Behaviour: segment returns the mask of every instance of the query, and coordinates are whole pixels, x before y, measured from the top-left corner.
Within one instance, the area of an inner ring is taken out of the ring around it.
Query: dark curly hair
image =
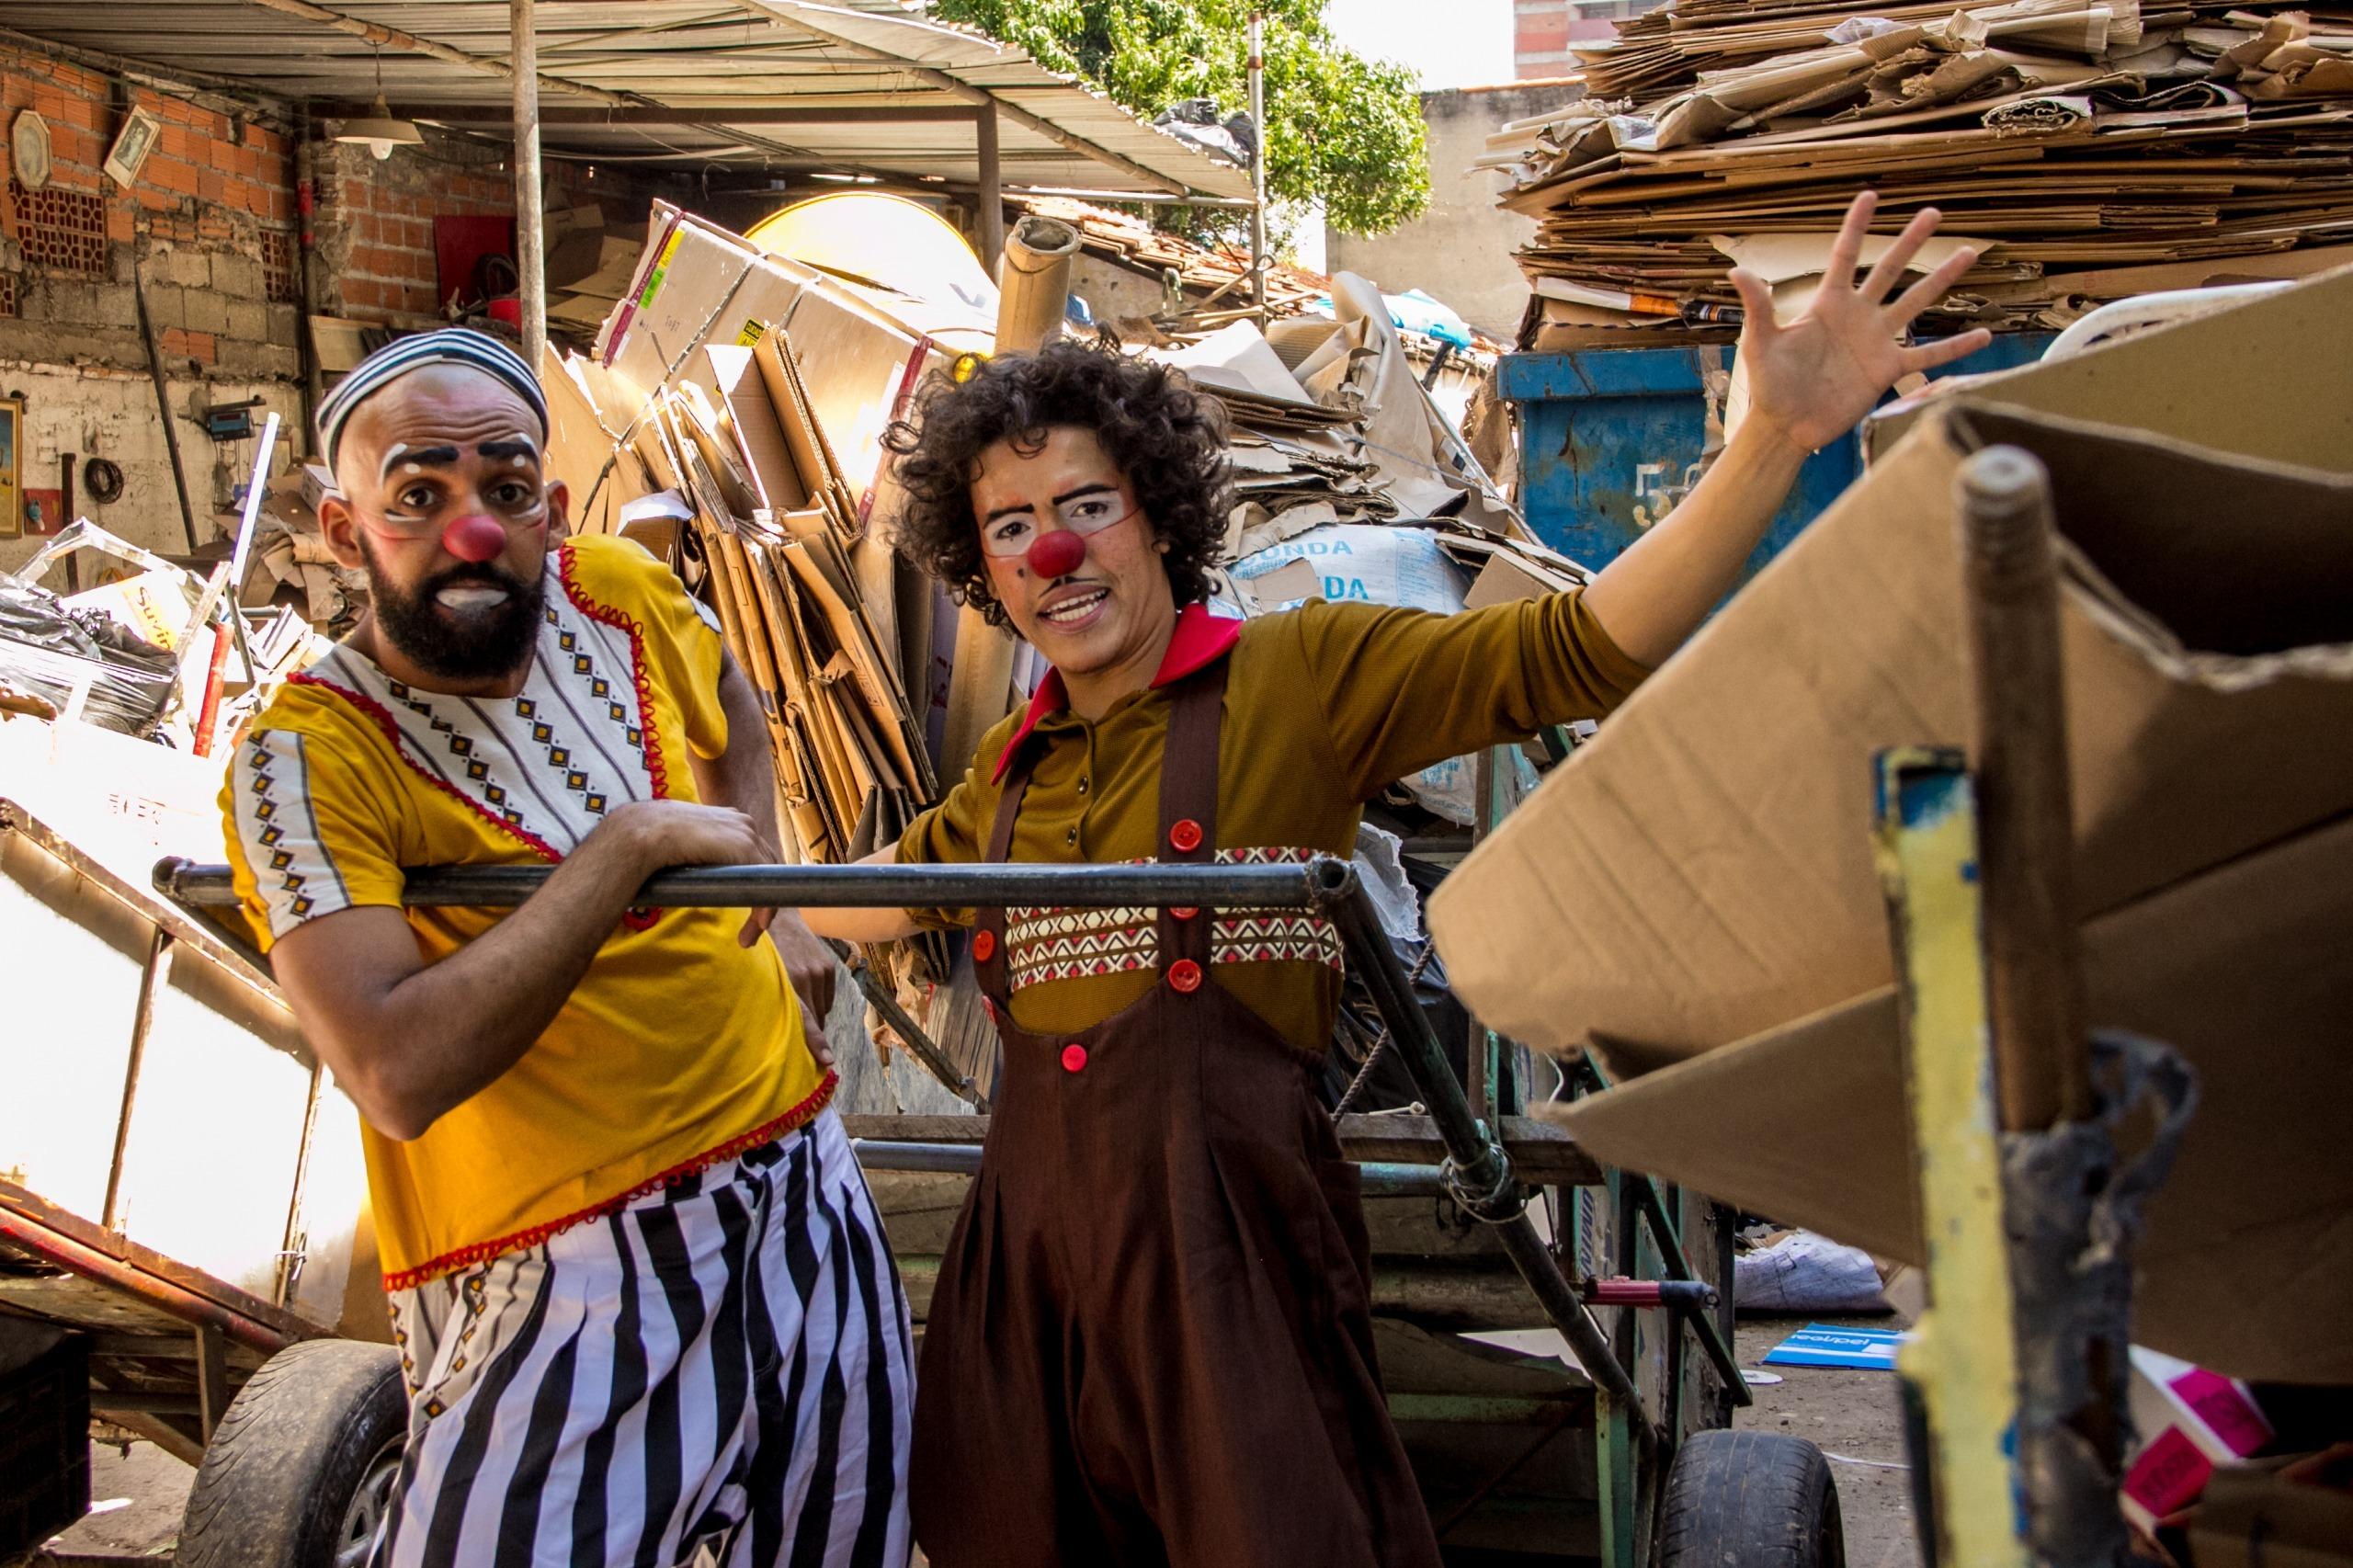
[[[892,528],[899,551],[1001,629],[1008,625],[1007,614],[989,588],[970,490],[982,451],[1002,439],[1027,454],[1040,449],[1051,426],[1077,426],[1092,431],[1125,477],[1158,538],[1169,546],[1163,559],[1179,607],[1208,597],[1211,569],[1222,554],[1231,501],[1224,407],[1172,368],[1097,347],[1063,340],[1029,354],[988,358],[963,383],[934,371],[920,395],[912,419],[893,422],[882,441],[898,457],[893,474],[908,495]]]

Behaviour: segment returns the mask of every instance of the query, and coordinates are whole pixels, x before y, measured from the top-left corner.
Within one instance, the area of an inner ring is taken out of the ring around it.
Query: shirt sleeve
[[[985,830],[994,821],[1001,790],[983,778],[983,762],[992,773],[1010,728],[1001,724],[984,737],[976,759],[941,801],[918,814],[899,839],[895,856],[898,864],[940,864],[977,862],[985,856]],[[969,926],[976,915],[971,909],[919,909],[909,912],[920,926],[929,930]]]
[[[1545,725],[1607,714],[1637,687],[1649,671],[1622,653],[1583,604],[1581,592],[1572,591],[1447,615],[1405,608],[1310,603],[1294,615],[1302,654],[1343,776],[1358,797],[1370,799],[1392,781],[1454,756],[1526,738]]]
[[[370,905],[399,907],[404,886],[392,826],[381,812],[381,791],[370,788],[352,760],[307,732],[284,729],[255,731],[237,748],[222,794],[233,879],[244,914],[265,952],[296,926],[345,909]]]

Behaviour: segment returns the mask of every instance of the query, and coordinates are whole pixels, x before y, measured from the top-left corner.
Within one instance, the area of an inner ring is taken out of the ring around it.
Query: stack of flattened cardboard
[[[803,369],[786,332],[764,330],[750,346],[707,343],[699,351],[704,376],[659,390],[627,446],[639,493],[610,514],[617,530],[674,563],[716,610],[732,653],[760,694],[776,762],[780,812],[797,858],[827,863],[850,859],[892,841],[935,792],[934,773],[887,622],[870,614],[849,550],[858,535],[858,506],[814,413]],[[588,377],[578,361],[563,369],[563,384],[579,394]]]
[[[1074,227],[1088,253],[1161,276],[1175,273],[1180,295],[1210,298],[1188,298],[1155,320],[1173,329],[1210,327],[1251,312],[1248,252],[1230,244],[1206,245],[1154,226],[1142,218],[1068,198],[1031,196],[1014,199],[1010,204],[1022,211],[1061,222]],[[1326,290],[1326,279],[1304,268],[1276,262],[1268,270],[1268,308],[1274,316],[1287,315],[1312,303]]]
[[[730,647],[767,707],[789,851],[807,860],[843,861],[890,843],[937,791],[926,720],[933,706],[930,589],[900,568],[873,518],[891,510],[882,432],[904,410],[922,374],[961,346],[986,344],[985,328],[922,302],[819,272],[667,207],[656,207],[652,235],[591,356],[550,356],[541,371],[551,402],[551,470],[572,492],[574,527],[631,536],[678,568],[721,619]]]
[[[2106,299],[2228,278],[2303,276],[2353,257],[2353,21],[2268,2],[2237,6],[2216,0],[1956,0],[1864,11],[1814,0],[1675,0],[1620,27],[1616,42],[1584,51],[1587,98],[1497,133],[1483,164],[1512,177],[1501,205],[1538,219],[1540,229],[1518,257],[1538,296],[1523,337],[1529,346],[1569,347],[1630,329],[1643,344],[1696,336],[1735,299],[1725,278],[1728,240],[1824,234],[1859,186],[1881,191],[1881,229],[1891,231],[1924,205],[1943,210],[1946,231],[1987,247],[1929,325],[2052,326]]]
[[[1549,1050],[1598,1050],[1621,1083],[1563,1119],[1594,1154],[1915,1264],[1924,1259],[1892,951],[1870,834],[1873,754],[1884,746],[1968,743],[1971,722],[1953,481],[1966,453],[1996,441],[2026,447],[2049,469],[2062,542],[2062,631],[2088,1022],[2170,1043],[2200,1074],[2200,1103],[2136,1246],[2135,1341],[2236,1377],[2353,1382],[2353,1163],[2345,1158],[2341,1108],[2352,1097],[2353,761],[2353,268],[2072,358],[2006,374],[1900,413],[1870,471],[1641,689],[1437,893],[1430,919],[1456,990],[1488,1024]]]
[[[1264,333],[1252,322],[1234,322],[1191,346],[1149,351],[1151,357],[1177,367],[1223,403],[1230,420],[1237,501],[1229,521],[1228,555],[1237,561],[1319,526],[1396,518],[1458,527],[1472,534],[1526,540],[1527,530],[1449,420],[1426,393],[1377,288],[1345,272],[1332,281],[1336,315],[1289,317]]]

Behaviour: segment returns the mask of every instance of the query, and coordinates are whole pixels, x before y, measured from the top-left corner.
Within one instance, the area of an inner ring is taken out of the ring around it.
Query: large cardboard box
[[[2078,357],[1979,376],[1941,380],[1917,397],[1892,405],[1867,421],[1862,433],[1867,458],[1886,454],[1942,397],[1960,396],[2176,437],[2216,449],[2337,472],[2353,472],[2353,399],[2327,392],[2353,361],[2353,267],[2341,267],[2272,296],[2200,315],[2165,329],[2126,337]]]
[[[2353,479],[2045,415],[1951,400],[1930,408],[1873,470],[1611,719],[1434,897],[1430,918],[1457,989],[1487,1023],[1553,1050],[1592,1044],[1630,1085],[1578,1106],[1566,1119],[1596,1153],[1906,1260],[1923,1260],[1898,1051],[1891,947],[1870,838],[1871,756],[1882,746],[1970,740],[1953,477],[1967,451],[2002,440],[2031,449],[2050,467],[2063,539],[2063,636],[2091,1021],[2170,1040],[2202,1071],[2205,1098],[2143,1243],[2136,1339],[2232,1376],[2353,1379],[2353,1170],[2335,1125],[2353,1085],[2342,1022],[2353,1010]],[[2268,394],[2272,403],[2353,407],[2353,355],[2292,358]],[[2342,278],[2295,290],[2319,317],[2353,309]],[[2241,407],[2229,421],[2240,439],[2262,422]],[[2167,368],[2194,379],[2195,355]]]
[[[2063,540],[2063,631],[2081,912],[2107,911],[2353,807],[2353,481],[2084,425],[1958,403],[1940,410],[1842,498],[1643,687],[1438,893],[1431,909],[1451,975],[1488,1023],[1534,1043],[1564,1048],[1598,1034],[1650,1059],[1682,1057],[1743,1039],[1888,983],[1893,972],[1870,830],[1872,755],[1887,745],[1968,743],[1970,714],[1953,483],[1970,449],[2005,440],[2029,447],[2050,468]]]

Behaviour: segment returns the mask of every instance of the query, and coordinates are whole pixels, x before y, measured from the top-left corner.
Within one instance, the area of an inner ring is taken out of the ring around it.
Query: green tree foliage
[[[1427,150],[1414,74],[1406,66],[1367,61],[1342,47],[1324,21],[1324,0],[1267,0],[1265,5],[1267,180],[1270,198],[1292,203],[1322,202],[1332,224],[1350,233],[1378,234],[1422,213],[1429,196]],[[1050,68],[1078,75],[1147,119],[1182,98],[1212,98],[1223,113],[1247,107],[1246,0],[936,0],[930,13],[939,20],[967,25],[1027,51]]]

